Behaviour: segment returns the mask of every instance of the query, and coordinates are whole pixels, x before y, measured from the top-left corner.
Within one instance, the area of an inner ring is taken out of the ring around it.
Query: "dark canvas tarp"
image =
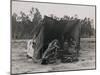
[[[45,52],[48,47],[49,43],[50,43],[55,39],[57,39],[58,40],[60,44],[60,48],[64,50],[64,43],[67,39],[68,45],[68,49],[64,51],[66,52],[65,56],[66,55],[69,53],[66,51],[69,51],[71,55],[72,54],[77,55],[78,51],[78,49],[80,42],[80,30],[79,19],[75,19],[74,21],[70,21],[66,22],[67,21],[53,19],[50,17],[45,16],[40,25],[37,26],[35,30],[35,35],[34,33],[35,38],[32,39],[35,40],[36,40],[36,46],[34,47],[35,49],[34,56],[34,60],[38,60],[42,58],[43,53]]]
[[[36,36],[36,37],[32,39],[36,41],[36,44],[34,48],[35,52],[34,50],[34,57],[33,55],[34,61],[37,61],[40,57],[41,53],[40,55],[40,50],[42,49],[43,45],[43,28],[44,30],[43,26],[39,31],[38,36],[37,34],[37,37],[35,33],[33,37]]]

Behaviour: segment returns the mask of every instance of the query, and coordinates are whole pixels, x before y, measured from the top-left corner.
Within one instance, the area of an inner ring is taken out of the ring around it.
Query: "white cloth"
[[[34,52],[34,48],[32,47],[33,45],[33,40],[29,40],[27,43],[27,55],[33,58]]]

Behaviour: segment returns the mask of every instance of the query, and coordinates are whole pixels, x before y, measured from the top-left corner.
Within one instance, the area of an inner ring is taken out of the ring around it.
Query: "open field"
[[[82,38],[81,41],[81,48],[80,53],[79,60],[78,62],[68,63],[59,63],[57,64],[43,65],[35,63],[32,63],[34,62],[30,59],[27,59],[26,54],[26,47],[27,43],[25,43],[29,40],[12,40],[12,58],[11,56],[12,64],[11,62],[12,66],[11,65],[12,69],[12,74],[24,73],[28,73],[41,72],[46,72],[57,71],[72,70],[87,69],[95,69],[95,38]]]

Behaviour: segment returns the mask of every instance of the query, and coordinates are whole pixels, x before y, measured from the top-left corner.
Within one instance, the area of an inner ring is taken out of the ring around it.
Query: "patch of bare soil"
[[[43,72],[59,71],[69,70],[73,70],[88,69],[95,69],[95,39],[90,39],[90,38],[88,39],[81,39],[81,48],[80,53],[79,60],[78,62],[68,63],[61,63],[55,64],[43,65],[35,63],[33,63],[33,60],[29,59],[27,59],[26,54],[26,41],[28,40],[13,40],[12,43],[12,55],[11,59],[12,63],[11,61],[12,67],[11,65],[12,70],[12,74],[27,73]]]

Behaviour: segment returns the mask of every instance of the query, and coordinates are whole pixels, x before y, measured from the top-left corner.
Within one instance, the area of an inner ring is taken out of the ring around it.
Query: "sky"
[[[43,18],[44,15],[48,15],[53,14],[58,17],[63,17],[64,15],[73,16],[76,14],[78,15],[78,18],[84,19],[86,17],[93,19],[95,25],[95,7],[93,6],[83,6],[75,5],[71,5],[65,4],[67,5],[63,4],[58,4],[44,3],[30,2],[26,2],[12,1],[12,15],[14,12],[19,15],[20,13],[20,11],[22,11],[27,14],[29,14],[29,10],[30,11],[32,7],[37,8],[38,8]]]

